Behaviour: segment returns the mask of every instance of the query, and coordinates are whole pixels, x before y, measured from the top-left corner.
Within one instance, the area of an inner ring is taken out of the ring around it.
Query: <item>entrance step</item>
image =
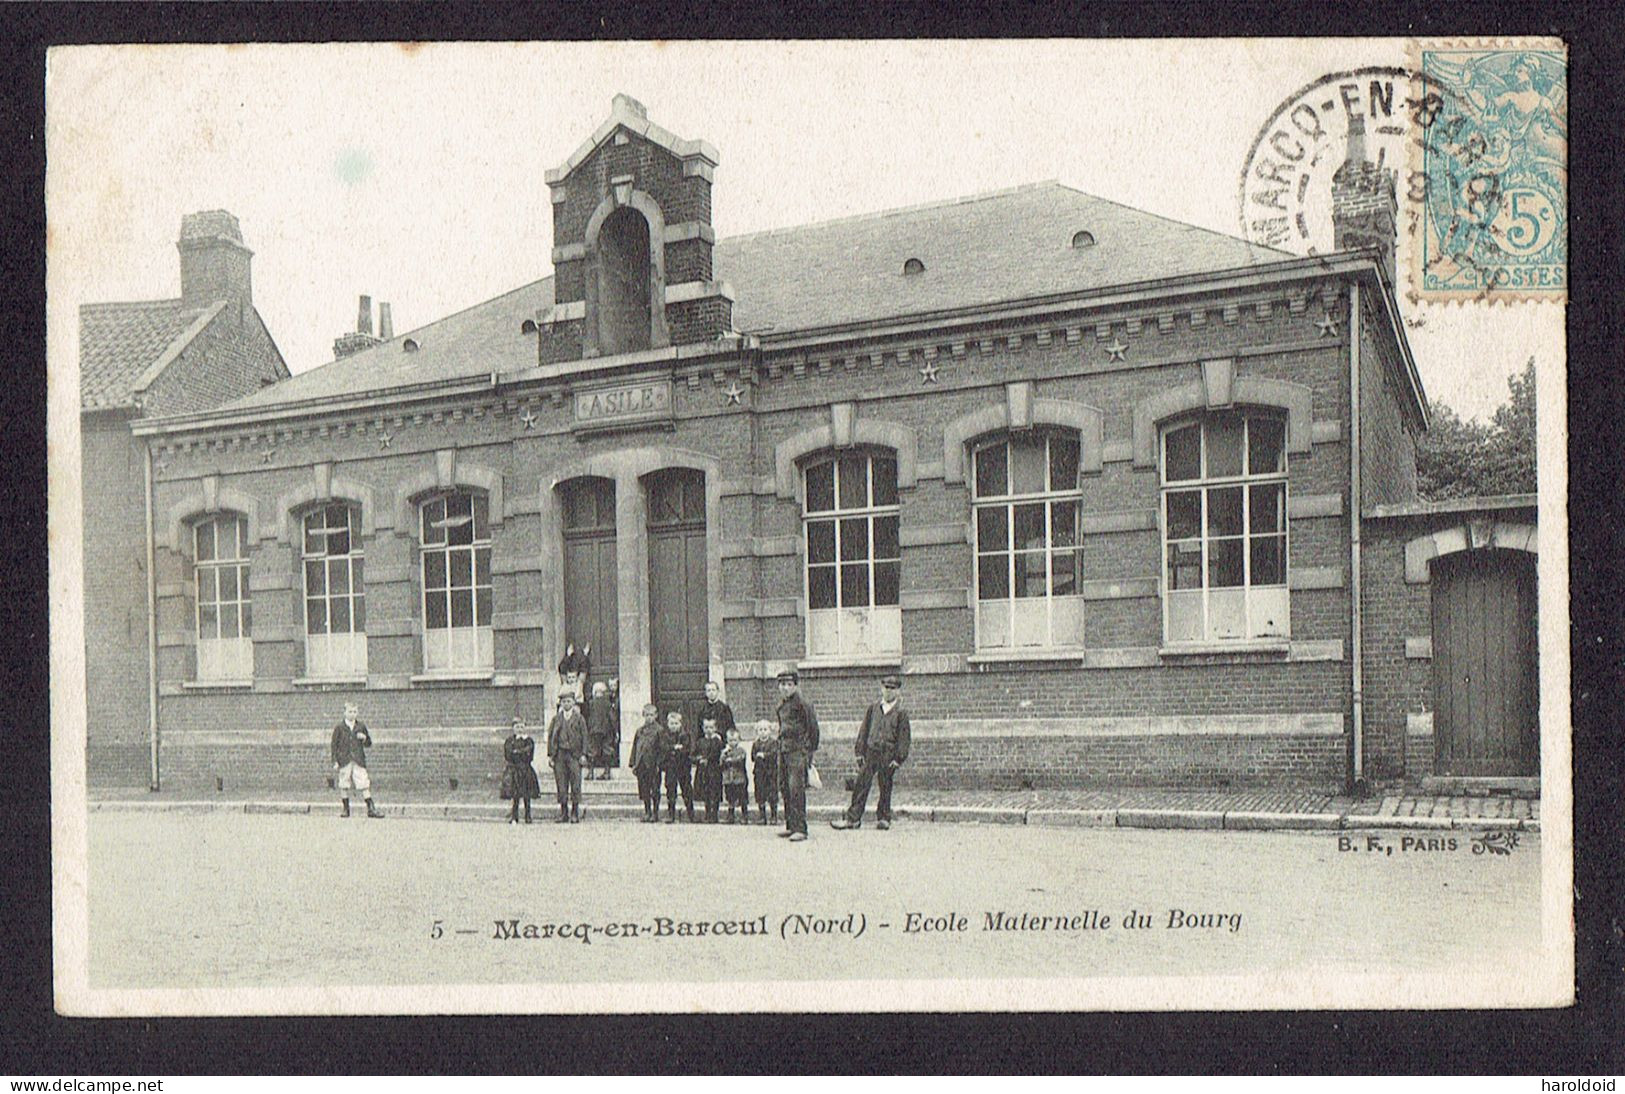
[[[1536,777],[1464,777],[1430,776],[1422,779],[1422,788],[1425,793],[1474,796],[1492,795],[1521,798],[1538,798],[1540,794],[1540,779]]]

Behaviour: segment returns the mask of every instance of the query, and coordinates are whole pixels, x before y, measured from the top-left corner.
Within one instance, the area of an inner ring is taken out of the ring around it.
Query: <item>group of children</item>
[[[662,782],[666,800],[666,823],[676,823],[676,799],[681,795],[688,821],[696,822],[695,800],[702,805],[704,823],[719,823],[722,804],[727,803],[726,823],[749,823],[751,779],[753,775],[760,824],[777,823],[779,795],[779,746],[775,725],[766,719],[757,723],[757,738],[747,751],[737,728],[730,728],[724,740],[718,716],[703,716],[698,734],[684,727],[681,711],[670,711],[663,726],[658,721],[658,708],[652,703],[643,707],[643,723],[634,735],[629,764],[636,777],[645,823],[659,823]]]

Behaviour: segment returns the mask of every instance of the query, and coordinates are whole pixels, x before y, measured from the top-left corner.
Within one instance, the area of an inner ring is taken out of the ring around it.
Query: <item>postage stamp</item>
[[[1460,43],[1422,43],[1412,46],[1421,83],[1411,147],[1412,200],[1419,203],[1419,234],[1411,253],[1410,290],[1430,299],[1458,299],[1507,293],[1522,299],[1565,299],[1568,252],[1567,211],[1567,56],[1560,42],[1508,48]]]

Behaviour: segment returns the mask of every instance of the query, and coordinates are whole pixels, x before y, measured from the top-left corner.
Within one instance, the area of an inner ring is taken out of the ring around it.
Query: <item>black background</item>
[[[0,123],[3,127],[4,246],[0,258],[4,388],[0,418],[6,474],[0,477],[0,631],[7,648],[0,733],[0,823],[6,867],[0,917],[0,1074],[38,1078],[75,1075],[623,1072],[665,1074],[976,1073],[1447,1073],[1616,1075],[1625,1069],[1625,914],[1622,910],[1622,652],[1619,533],[1625,490],[1620,309],[1620,30],[1612,5],[1141,4],[831,5],[387,4],[0,5]],[[1132,1014],[474,1017],[167,1020],[64,1020],[51,1011],[48,646],[45,431],[44,60],[49,44],[148,42],[850,37],[1464,36],[1489,33],[1559,35],[1569,43],[1571,272],[1568,346],[1576,892],[1577,1004],[1568,1010],[1460,1012],[1299,1012]]]

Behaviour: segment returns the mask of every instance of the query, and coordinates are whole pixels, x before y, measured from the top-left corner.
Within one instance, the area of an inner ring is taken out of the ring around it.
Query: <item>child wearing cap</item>
[[[881,678],[881,699],[868,707],[857,737],[856,748],[859,766],[851,800],[845,814],[830,823],[836,829],[860,828],[871,782],[878,781],[877,828],[887,830],[891,823],[891,794],[895,773],[906,760],[910,749],[911,728],[908,714],[900,702],[901,678],[896,674],[887,674]]]

